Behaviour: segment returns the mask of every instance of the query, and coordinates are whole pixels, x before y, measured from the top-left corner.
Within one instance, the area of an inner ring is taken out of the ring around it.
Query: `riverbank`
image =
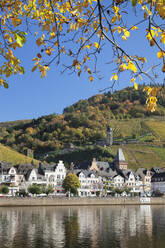
[[[144,198],[135,197],[123,198],[85,198],[73,197],[69,198],[59,197],[49,198],[51,197],[37,198],[32,198],[34,197],[28,198],[22,198],[2,197],[4,198],[0,198],[0,207],[13,206],[84,206],[111,205],[165,205],[165,197]]]

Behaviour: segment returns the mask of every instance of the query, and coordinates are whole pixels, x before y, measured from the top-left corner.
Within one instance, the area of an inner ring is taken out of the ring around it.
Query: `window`
[[[60,179],[60,175],[57,175],[57,179]]]

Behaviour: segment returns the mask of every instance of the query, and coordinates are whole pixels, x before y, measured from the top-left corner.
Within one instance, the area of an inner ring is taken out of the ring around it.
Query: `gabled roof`
[[[120,174],[117,174],[112,177],[114,178],[118,176],[123,177],[121,178],[125,178],[124,175]]]
[[[144,178],[146,175],[148,170],[145,168],[140,167],[140,169],[139,167],[136,171],[136,174],[141,176],[141,178]]]
[[[158,173],[165,172],[165,169],[164,168],[156,167],[157,166],[151,168],[151,173]]]
[[[44,175],[46,171],[55,171],[55,170],[57,166],[57,164],[39,164],[38,173]]]
[[[30,169],[31,171],[34,167],[32,165],[28,164],[24,165],[26,164],[22,165],[24,164],[20,164],[16,165],[13,167],[17,169],[17,174],[22,175],[24,175],[25,176]]]
[[[122,171],[121,170],[121,175],[122,175],[126,178],[124,179],[128,179],[131,173],[135,176],[134,170],[133,172],[131,169],[127,169]]]
[[[94,171],[84,170],[80,170],[78,171],[77,171],[76,175],[79,176],[81,172],[82,173],[86,176],[84,177],[90,177],[93,173],[96,177],[97,175]]]
[[[96,164],[99,170],[104,170],[105,171],[109,169],[110,167],[108,162],[96,161]]]
[[[101,170],[97,172],[98,175],[102,177],[111,178],[119,174],[118,173],[116,170],[117,169],[108,168],[108,170]]]

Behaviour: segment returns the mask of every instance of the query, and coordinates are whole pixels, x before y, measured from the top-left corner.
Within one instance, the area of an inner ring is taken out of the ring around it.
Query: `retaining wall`
[[[121,198],[85,198],[73,197],[69,198],[59,197],[49,198],[51,197],[37,198],[32,197],[30,198],[22,198],[2,197],[4,198],[0,198],[0,207],[9,206],[60,206],[75,206],[100,205],[165,205],[165,197],[160,198],[158,197],[152,198],[148,198],[140,199],[139,197]]]

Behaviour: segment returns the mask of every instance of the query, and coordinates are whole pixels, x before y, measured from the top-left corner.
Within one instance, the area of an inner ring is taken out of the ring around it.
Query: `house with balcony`
[[[78,195],[82,197],[85,196],[96,196],[96,192],[101,190],[100,188],[99,179],[95,172],[91,171],[83,170],[81,170],[75,173],[78,176],[81,186],[78,190]]]

